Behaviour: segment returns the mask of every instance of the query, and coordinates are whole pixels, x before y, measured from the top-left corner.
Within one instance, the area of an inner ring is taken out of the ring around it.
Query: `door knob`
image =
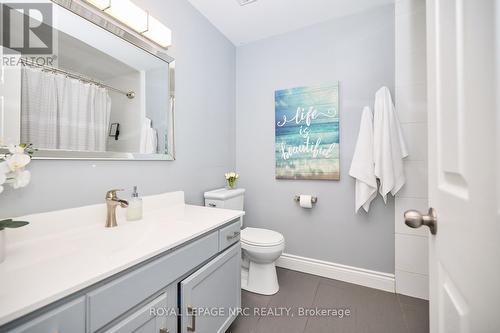
[[[430,208],[427,215],[423,215],[419,212],[415,210],[410,210],[405,212],[404,216],[406,225],[412,228],[418,228],[424,225],[429,227],[431,234],[435,235],[437,232],[437,216],[436,212],[434,208]]]

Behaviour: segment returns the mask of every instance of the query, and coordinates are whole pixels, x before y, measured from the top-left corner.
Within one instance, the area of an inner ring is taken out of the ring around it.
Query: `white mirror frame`
[[[164,49],[147,40],[142,36],[128,29],[120,23],[95,10],[90,9],[90,5],[87,5],[79,1],[71,0],[52,0],[53,3],[62,7],[130,43],[169,64],[169,99],[170,103],[166,107],[166,112],[168,112],[168,122],[166,146],[166,153],[160,154],[147,154],[115,152],[87,152],[55,150],[47,150],[41,149],[36,151],[33,158],[44,160],[143,160],[171,161],[175,160],[174,131],[175,91],[175,59],[165,53]],[[7,152],[5,148],[1,148],[0,154]]]

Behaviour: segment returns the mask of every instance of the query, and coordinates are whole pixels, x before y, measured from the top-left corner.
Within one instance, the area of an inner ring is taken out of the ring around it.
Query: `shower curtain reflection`
[[[21,104],[21,136],[22,142],[29,143],[40,149],[55,149],[75,151],[106,151],[107,134],[109,126],[111,109],[111,99],[106,89],[93,84],[87,83],[61,75],[35,68],[23,66],[22,71]]]

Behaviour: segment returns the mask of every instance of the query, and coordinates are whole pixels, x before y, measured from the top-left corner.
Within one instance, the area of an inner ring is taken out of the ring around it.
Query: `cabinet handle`
[[[211,207],[216,207],[216,204],[214,203],[209,203],[208,206]]]
[[[230,235],[228,235],[226,236],[227,240],[232,240],[238,237],[239,235],[240,237],[240,232],[234,232],[232,236]]]
[[[163,328],[161,329],[160,329],[159,333],[169,333],[168,329]]]
[[[196,326],[196,316],[194,313],[193,307],[192,306],[188,306],[187,308],[188,316],[190,316],[192,317],[192,321],[190,326],[189,324],[187,327],[187,331],[190,332],[195,332]]]

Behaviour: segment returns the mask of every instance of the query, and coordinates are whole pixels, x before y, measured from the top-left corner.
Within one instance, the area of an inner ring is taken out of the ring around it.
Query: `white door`
[[[500,96],[496,82],[500,60],[498,28],[500,1],[490,0],[427,0],[427,14],[429,130],[429,201],[437,215],[437,233],[430,236],[429,246],[430,274],[430,327],[432,333],[489,332],[500,332],[500,139],[500,115],[496,98]]]

